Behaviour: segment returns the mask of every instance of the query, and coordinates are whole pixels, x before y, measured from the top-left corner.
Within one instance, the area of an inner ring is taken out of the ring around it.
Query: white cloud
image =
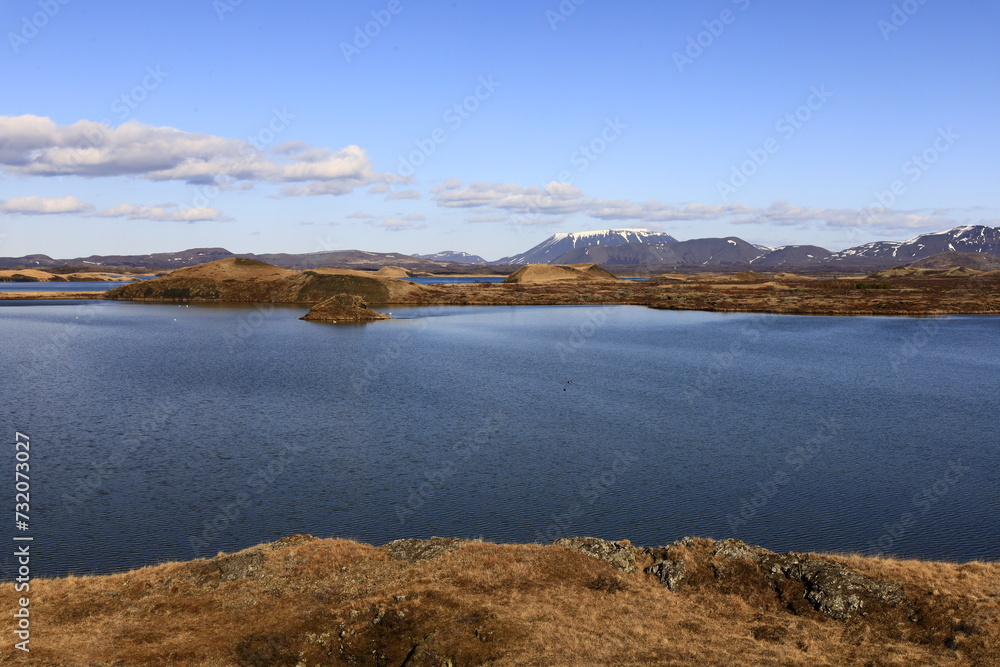
[[[805,227],[818,225],[826,227],[843,229],[847,228],[874,229],[888,232],[895,231],[945,228],[955,226],[956,220],[939,215],[920,215],[911,211],[890,210],[879,207],[859,210],[853,209],[813,208],[796,206],[784,201],[775,201],[768,208],[756,210],[749,215],[733,220],[736,224],[762,224]]]
[[[362,219],[364,220],[369,219],[373,219],[377,216],[359,211],[350,214],[345,217],[351,219]]]
[[[94,214],[96,217],[113,218],[126,218],[132,220],[144,220],[190,222],[207,221],[221,221],[228,220],[218,209],[202,207],[179,209],[176,204],[169,204],[153,207],[125,203],[117,206],[111,207]]]
[[[345,194],[369,184],[393,180],[392,176],[374,172],[364,150],[357,146],[349,146],[336,150],[310,147],[302,142],[287,142],[270,151],[260,151],[247,141],[184,131],[169,127],[157,127],[133,121],[114,127],[97,122],[82,120],[69,125],[58,125],[46,116],[0,116],[0,167],[6,173],[24,176],[66,176],[103,177],[132,176],[153,181],[182,181],[194,184],[215,183],[217,178],[233,181],[305,184],[300,186],[286,185],[283,195]]]
[[[396,218],[391,218],[382,222],[376,223],[372,223],[372,226],[396,232],[401,231],[410,231],[425,228],[427,225],[417,225],[412,221]]]
[[[388,185],[384,184],[376,184],[371,187],[367,190],[367,194],[382,194],[392,192]]]
[[[384,198],[386,201],[397,200],[410,200],[421,199],[422,195],[415,190],[410,189],[390,194]]]
[[[672,204],[654,200],[639,202],[621,199],[604,199],[588,197],[578,188],[570,184],[553,182],[543,188],[506,184],[475,182],[465,187],[454,188],[436,187],[434,199],[439,206],[450,208],[486,208],[506,215],[485,215],[466,218],[467,222],[503,222],[512,214],[519,215],[511,223],[518,226],[528,225],[537,226],[554,224],[569,215],[578,214],[605,221],[639,220],[651,228],[658,223],[721,220],[737,223],[788,226],[822,226],[834,228],[874,229],[884,231],[948,228],[957,224],[957,220],[941,215],[947,211],[937,210],[928,215],[913,211],[890,210],[877,207],[863,210],[811,208],[795,206],[783,201],[778,201],[765,208],[755,208],[737,203],[716,205],[687,202]]]
[[[576,213],[603,220],[677,221],[716,219],[732,215],[753,213],[753,209],[739,204],[723,205],[710,205],[689,203],[679,206],[651,200],[640,203],[624,200],[589,198],[577,186],[556,182],[549,183],[544,188],[519,186],[515,184],[501,184],[476,182],[465,188],[441,191],[436,194],[435,199],[439,206],[455,208],[487,207],[510,213],[535,216],[563,216]]]
[[[95,210],[94,206],[81,200],[74,196],[67,196],[51,198],[45,198],[34,196],[26,196],[5,200],[0,200],[0,213],[28,215],[49,215],[83,213],[88,213]]]

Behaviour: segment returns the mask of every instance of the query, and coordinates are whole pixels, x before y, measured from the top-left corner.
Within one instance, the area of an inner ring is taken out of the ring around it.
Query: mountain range
[[[389,265],[426,272],[487,272],[490,265],[561,264],[591,263],[616,267],[731,267],[748,266],[780,269],[877,269],[901,265],[942,253],[976,253],[1000,256],[1000,228],[967,224],[945,231],[922,234],[904,241],[878,241],[836,252],[814,245],[792,245],[773,247],[753,244],[737,237],[691,239],[682,242],[665,233],[641,229],[615,229],[556,234],[525,252],[490,262],[480,256],[458,251],[446,251],[425,255],[414,255],[347,250],[294,254],[235,254],[223,248],[197,248],[178,252],[141,255],[95,255],[70,259],[55,259],[41,254],[0,258],[0,268],[53,268],[66,267],[171,269],[201,264],[230,257],[244,257],[291,269],[330,267],[374,269]]]
[[[836,252],[815,245],[793,245],[774,247],[752,244],[738,237],[706,238],[678,241],[668,235],[634,229],[557,234],[524,253],[499,260],[498,264],[544,263],[565,264],[591,262],[605,266],[759,266],[763,268],[887,267],[902,264],[946,252],[981,253],[1000,256],[1000,228],[976,225],[920,235],[904,241],[878,241]]]

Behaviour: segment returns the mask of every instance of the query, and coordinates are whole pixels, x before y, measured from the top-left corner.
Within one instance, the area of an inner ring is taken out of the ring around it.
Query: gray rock
[[[677,591],[684,579],[686,574],[686,566],[684,561],[668,560],[660,560],[644,570],[646,573],[651,574],[657,577],[663,585],[667,587],[670,591]]]
[[[434,558],[449,553],[476,541],[467,539],[432,537],[428,539],[403,539],[390,542],[383,546],[389,553],[390,557],[394,560],[413,563],[422,560]]]
[[[635,562],[635,555],[636,549],[627,542],[618,542],[589,537],[559,538],[551,544],[568,548],[605,562],[627,573],[634,573],[637,569]]]

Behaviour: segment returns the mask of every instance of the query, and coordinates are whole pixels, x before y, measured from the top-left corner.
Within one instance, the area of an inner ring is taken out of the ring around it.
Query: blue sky
[[[985,0],[844,1],[837,3],[743,0],[613,3],[594,0],[423,3],[413,0],[278,5],[257,0],[209,0],[127,4],[100,0],[9,0],[0,13],[0,256],[42,253],[60,257],[221,246],[236,252],[305,252],[350,248],[411,253],[463,250],[493,259],[525,250],[555,232],[627,227],[660,229],[680,238],[736,235],[758,244],[813,243],[834,249],[966,224],[1000,224],[997,173],[1000,46],[995,38],[1000,6]]]

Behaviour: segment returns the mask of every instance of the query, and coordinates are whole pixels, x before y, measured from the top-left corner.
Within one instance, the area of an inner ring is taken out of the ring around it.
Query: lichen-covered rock
[[[897,607],[907,603],[902,589],[899,585],[869,578],[854,571],[839,563],[823,560],[803,554],[791,552],[784,554],[766,554],[759,559],[761,566],[775,584],[780,586],[782,578],[801,582],[805,588],[805,597],[816,610],[831,618],[838,619],[847,619],[859,614],[864,615],[874,608]]]
[[[475,542],[474,540],[455,538],[446,538],[432,537],[428,539],[400,539],[385,544],[383,548],[387,550],[392,560],[404,561],[412,563],[419,561],[438,557],[453,551],[467,544]]]
[[[805,602],[812,608],[828,617],[843,620],[878,609],[902,607],[907,602],[901,587],[895,584],[869,578],[841,564],[807,554],[791,552],[780,554],[734,539],[719,541],[711,553],[714,558],[713,569],[717,578],[723,579],[733,576],[746,576],[746,565],[754,564],[768,583],[793,609],[798,608]],[[740,561],[740,565],[731,564],[726,561]]]
[[[589,537],[559,538],[551,544],[568,548],[605,562],[627,573],[632,573],[636,571],[635,556],[636,549],[627,541],[618,542]]]
[[[663,585],[672,591],[677,591],[685,578],[686,572],[686,565],[684,561],[668,560],[661,560],[656,562],[651,566],[647,567],[644,571],[657,577]]]

